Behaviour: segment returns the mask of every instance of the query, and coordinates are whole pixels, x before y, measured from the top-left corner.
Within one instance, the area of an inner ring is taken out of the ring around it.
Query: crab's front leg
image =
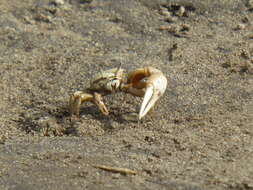
[[[98,106],[100,110],[104,115],[108,115],[109,113],[105,105],[102,100],[102,96],[98,93],[95,92],[92,94],[81,91],[78,91],[71,95],[69,101],[69,105],[70,115],[76,114],[75,115],[79,116],[80,108],[80,107],[83,103],[88,101],[92,102]]]
[[[155,68],[151,67],[147,67],[143,68],[140,68],[130,73],[129,73],[128,77],[127,84],[122,87],[123,91],[124,91],[133,95],[137,96],[144,97],[139,114],[139,119],[140,119],[146,115],[155,104],[159,98],[163,95],[166,89],[167,85],[167,80],[166,78],[161,71]]]

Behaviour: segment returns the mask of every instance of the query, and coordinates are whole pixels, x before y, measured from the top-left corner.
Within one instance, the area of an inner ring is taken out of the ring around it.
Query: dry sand
[[[21,0],[0,0],[0,74],[1,78],[0,103],[1,114],[0,119],[0,190],[47,190],[56,189],[60,190],[103,189],[136,189],[140,190],[169,189],[191,190],[200,189],[228,189],[253,190],[253,21],[253,2],[249,0],[177,0]],[[87,103],[82,107],[80,119],[70,119],[67,107],[68,98],[74,91],[85,89],[91,76],[101,70],[117,67],[121,62],[126,70],[131,71],[138,67],[153,66],[163,71],[169,81],[167,90],[164,96],[159,102],[153,114],[148,115],[138,123],[135,118],[143,99],[120,93],[106,97],[105,100],[110,112],[109,116],[103,116],[93,104]],[[105,170],[96,166],[123,168],[132,173]]]

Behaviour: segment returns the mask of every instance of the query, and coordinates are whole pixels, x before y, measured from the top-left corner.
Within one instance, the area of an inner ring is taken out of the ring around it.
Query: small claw
[[[139,120],[146,115],[155,104],[159,98],[163,95],[166,89],[167,85],[167,80],[165,76],[160,72],[153,74],[148,78],[147,83],[146,89],[144,97],[139,114]]]

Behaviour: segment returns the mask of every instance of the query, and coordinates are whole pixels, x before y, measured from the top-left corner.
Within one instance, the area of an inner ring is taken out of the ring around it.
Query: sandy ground
[[[0,110],[0,190],[71,189],[75,190],[88,189],[139,189],[178,189],[182,190],[209,189],[228,189],[253,190],[253,15],[253,2],[249,0],[187,0],[183,1],[163,0],[32,0],[13,1],[1,0],[0,5]],[[83,105],[80,118],[70,118],[67,106],[69,96],[76,91],[84,89],[88,85],[90,77],[100,71],[116,67],[121,63],[127,71],[146,66],[153,66],[163,71],[169,82],[165,95],[159,102],[154,112],[139,122],[136,119],[142,99],[121,93],[105,97],[105,102],[110,112],[108,116],[102,115],[96,106],[90,103]],[[97,168],[98,165],[123,168],[135,171],[135,175],[118,173]]]

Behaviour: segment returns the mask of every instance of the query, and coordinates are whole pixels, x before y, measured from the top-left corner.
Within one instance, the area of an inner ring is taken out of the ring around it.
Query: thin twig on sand
[[[107,171],[109,171],[114,173],[118,173],[126,175],[128,174],[131,175],[136,175],[137,173],[138,172],[125,168],[113,167],[102,165],[93,165],[93,167],[97,168]]]

